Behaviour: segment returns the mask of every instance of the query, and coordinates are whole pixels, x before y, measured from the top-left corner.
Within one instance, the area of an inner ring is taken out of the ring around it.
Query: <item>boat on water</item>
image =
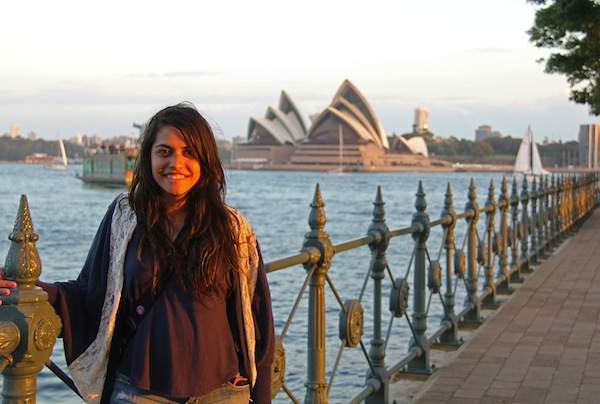
[[[530,126],[529,126],[520,145],[515,162],[513,172],[516,175],[523,175],[530,179],[536,177],[551,174],[543,167],[539,150],[538,145],[534,142],[533,133]]]
[[[99,152],[91,156],[85,157],[83,161],[83,168],[82,173],[77,175],[79,179],[88,183],[106,186],[112,186],[121,187],[130,185],[133,177],[133,171],[137,155],[137,149],[127,149],[123,150],[112,150],[108,152]]]
[[[68,160],[66,154],[66,152],[62,138],[58,139],[60,153],[60,157],[58,157],[58,162],[56,158],[55,157],[55,161],[48,167],[54,170],[60,171],[64,171],[67,169],[68,165]]]
[[[77,175],[78,178],[87,183],[110,187],[129,187],[133,178],[133,172],[139,151],[136,141],[131,143],[126,142],[125,144],[114,144],[104,145],[94,154],[84,157],[82,173]],[[145,129],[145,124],[138,124],[134,123],[132,126],[139,130],[140,137]]]

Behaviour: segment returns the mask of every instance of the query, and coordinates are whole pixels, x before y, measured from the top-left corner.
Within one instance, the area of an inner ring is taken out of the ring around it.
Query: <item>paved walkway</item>
[[[450,365],[434,374],[414,402],[420,404],[461,403],[553,403],[557,404],[580,403],[600,403],[600,211],[596,211],[575,235],[562,245],[558,252],[545,261],[501,308],[497,314],[484,323],[476,335],[461,351]]]

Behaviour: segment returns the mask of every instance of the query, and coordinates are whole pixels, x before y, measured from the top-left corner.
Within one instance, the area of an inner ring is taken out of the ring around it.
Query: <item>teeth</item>
[[[176,180],[183,179],[184,177],[184,175],[178,174],[170,174],[165,176],[171,180]]]

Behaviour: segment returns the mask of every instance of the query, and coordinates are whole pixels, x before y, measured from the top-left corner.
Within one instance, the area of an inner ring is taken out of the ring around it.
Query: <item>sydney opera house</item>
[[[428,157],[427,147],[422,137],[417,136],[408,140],[401,136],[387,136],[373,109],[362,93],[350,81],[344,80],[329,105],[308,124],[300,110],[285,91],[281,93],[278,107],[268,107],[264,117],[252,117],[249,122],[246,141],[235,145],[232,157],[232,166],[242,168],[306,169],[323,170],[341,169],[358,171],[405,166],[428,166],[433,163]]]

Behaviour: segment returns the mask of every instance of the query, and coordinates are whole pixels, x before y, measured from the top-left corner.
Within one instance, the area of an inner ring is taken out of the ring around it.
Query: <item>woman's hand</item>
[[[5,273],[5,269],[2,267],[0,267],[0,305],[3,303],[2,298],[11,294],[11,290],[17,287],[17,286],[16,282],[12,281],[5,280],[6,275]]]

